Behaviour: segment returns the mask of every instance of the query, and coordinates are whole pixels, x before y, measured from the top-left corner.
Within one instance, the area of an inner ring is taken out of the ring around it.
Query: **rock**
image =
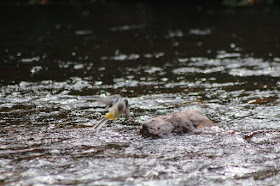
[[[160,116],[150,119],[152,120],[147,121],[143,124],[141,129],[140,132],[143,136],[148,137],[162,137],[169,134],[174,133],[187,133],[193,131],[194,129],[198,129],[208,127],[214,126],[210,119],[205,116],[202,111],[198,110],[187,110],[189,111],[179,112],[175,112],[170,115],[164,116]]]

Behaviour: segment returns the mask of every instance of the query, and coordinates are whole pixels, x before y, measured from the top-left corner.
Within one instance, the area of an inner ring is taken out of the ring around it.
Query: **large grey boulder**
[[[151,119],[151,120],[144,122],[140,131],[141,134],[146,137],[162,137],[169,134],[174,133],[187,133],[192,131],[195,129],[214,126],[210,119],[205,116],[202,111],[198,110],[187,110],[189,111],[179,112],[175,112],[169,115],[165,116],[159,116]]]

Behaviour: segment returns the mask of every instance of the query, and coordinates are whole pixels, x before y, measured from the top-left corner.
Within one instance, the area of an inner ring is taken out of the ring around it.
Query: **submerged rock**
[[[175,112],[170,115],[164,116],[160,116],[150,119],[152,120],[147,121],[143,124],[141,129],[140,132],[143,136],[148,137],[162,137],[169,134],[174,133],[187,133],[192,131],[196,129],[214,126],[210,119],[205,116],[202,111],[198,110],[187,110],[189,111],[179,112]]]

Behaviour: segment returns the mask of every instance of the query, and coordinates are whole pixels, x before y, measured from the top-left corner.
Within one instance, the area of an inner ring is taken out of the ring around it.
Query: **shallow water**
[[[280,12],[276,10],[244,8],[238,9],[215,9],[200,7],[194,8],[180,5],[137,3],[126,4],[116,3],[104,3],[81,8],[65,7],[1,7],[1,28],[0,107],[0,183],[13,185],[46,184],[135,185],[276,185],[280,183],[280,149],[279,145],[280,137],[280,49],[279,24]],[[200,109],[217,125],[212,128],[183,135],[171,135],[161,139],[142,138],[139,133],[141,123],[156,116],[190,109]],[[110,122],[97,134],[93,133],[92,126],[105,115],[104,105],[95,102],[96,97],[118,93],[128,98],[133,118],[129,119],[121,118],[114,122]]]

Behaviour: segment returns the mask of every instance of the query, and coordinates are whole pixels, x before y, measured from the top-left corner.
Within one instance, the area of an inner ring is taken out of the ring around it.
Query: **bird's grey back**
[[[98,101],[105,104],[106,105],[106,109],[110,108],[111,107],[117,103],[117,102],[122,100],[122,97],[118,94],[114,95],[105,97],[101,97],[96,100]]]

